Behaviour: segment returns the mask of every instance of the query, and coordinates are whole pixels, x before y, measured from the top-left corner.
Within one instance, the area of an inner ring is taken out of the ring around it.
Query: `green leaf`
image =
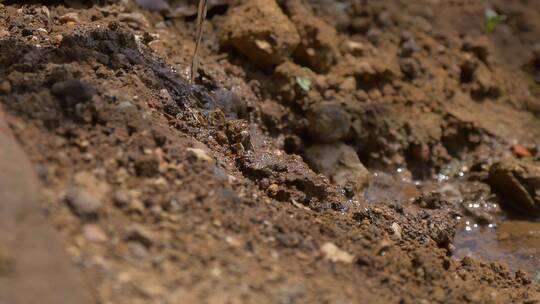
[[[300,76],[297,76],[296,79],[296,81],[299,86],[303,91],[308,92],[310,92],[309,91],[311,87],[311,80]]]
[[[504,15],[500,15],[495,11],[491,9],[487,9],[485,12],[486,24],[485,23],[487,33],[492,33],[498,25],[506,20],[508,18]]]

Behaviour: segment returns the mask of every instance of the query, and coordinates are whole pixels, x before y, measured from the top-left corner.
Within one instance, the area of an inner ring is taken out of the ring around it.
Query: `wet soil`
[[[540,302],[539,267],[540,153],[540,4],[535,1],[399,1],[248,0],[242,1],[210,1],[197,78],[193,85],[187,80],[195,45],[195,1],[151,2],[88,3],[66,2],[29,3],[7,2],[0,9],[0,116],[1,166],[21,173],[0,174],[2,237],[0,241],[0,282],[10,282],[9,288],[0,288],[0,303],[29,303],[27,290],[38,290],[34,299],[79,298],[78,302],[117,303],[535,303]],[[485,10],[491,8],[508,17],[491,33],[485,32]],[[23,221],[16,211],[22,204],[40,219]]]

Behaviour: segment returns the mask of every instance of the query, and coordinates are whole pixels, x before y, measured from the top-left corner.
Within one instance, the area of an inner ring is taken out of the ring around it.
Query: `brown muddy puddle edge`
[[[371,203],[379,201],[392,201],[405,205],[409,205],[425,192],[434,191],[444,193],[449,191],[458,196],[457,200],[465,209],[464,215],[455,216],[460,222],[454,238],[455,249],[452,253],[453,259],[460,260],[466,257],[470,257],[486,262],[497,262],[507,265],[512,271],[525,270],[536,280],[540,279],[540,220],[533,220],[515,217],[500,208],[499,203],[490,200],[481,195],[475,200],[464,201],[454,184],[460,181],[450,179],[443,174],[433,176],[433,180],[421,181],[415,181],[406,175],[404,169],[398,169],[392,174],[381,172],[374,172],[372,182],[364,194],[364,198]],[[494,213],[497,215],[488,219],[479,219],[467,214],[467,210],[477,210],[481,212]],[[464,178],[464,173],[457,175]]]

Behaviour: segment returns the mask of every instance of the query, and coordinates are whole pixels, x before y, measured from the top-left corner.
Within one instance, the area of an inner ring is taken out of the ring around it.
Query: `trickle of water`
[[[196,41],[194,53],[192,58],[191,71],[190,79],[192,84],[193,84],[197,75],[198,68],[199,64],[199,54],[200,44],[202,40],[204,22],[206,18],[207,12],[207,0],[199,0],[197,20],[196,27]]]

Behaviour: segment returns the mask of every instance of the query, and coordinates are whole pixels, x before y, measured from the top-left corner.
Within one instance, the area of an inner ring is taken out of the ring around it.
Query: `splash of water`
[[[206,18],[207,12],[207,0],[199,0],[197,20],[196,26],[197,28],[196,37],[196,41],[194,53],[192,58],[191,71],[190,79],[192,84],[193,84],[197,75],[199,64],[199,52],[200,46],[202,39],[204,22]]]

